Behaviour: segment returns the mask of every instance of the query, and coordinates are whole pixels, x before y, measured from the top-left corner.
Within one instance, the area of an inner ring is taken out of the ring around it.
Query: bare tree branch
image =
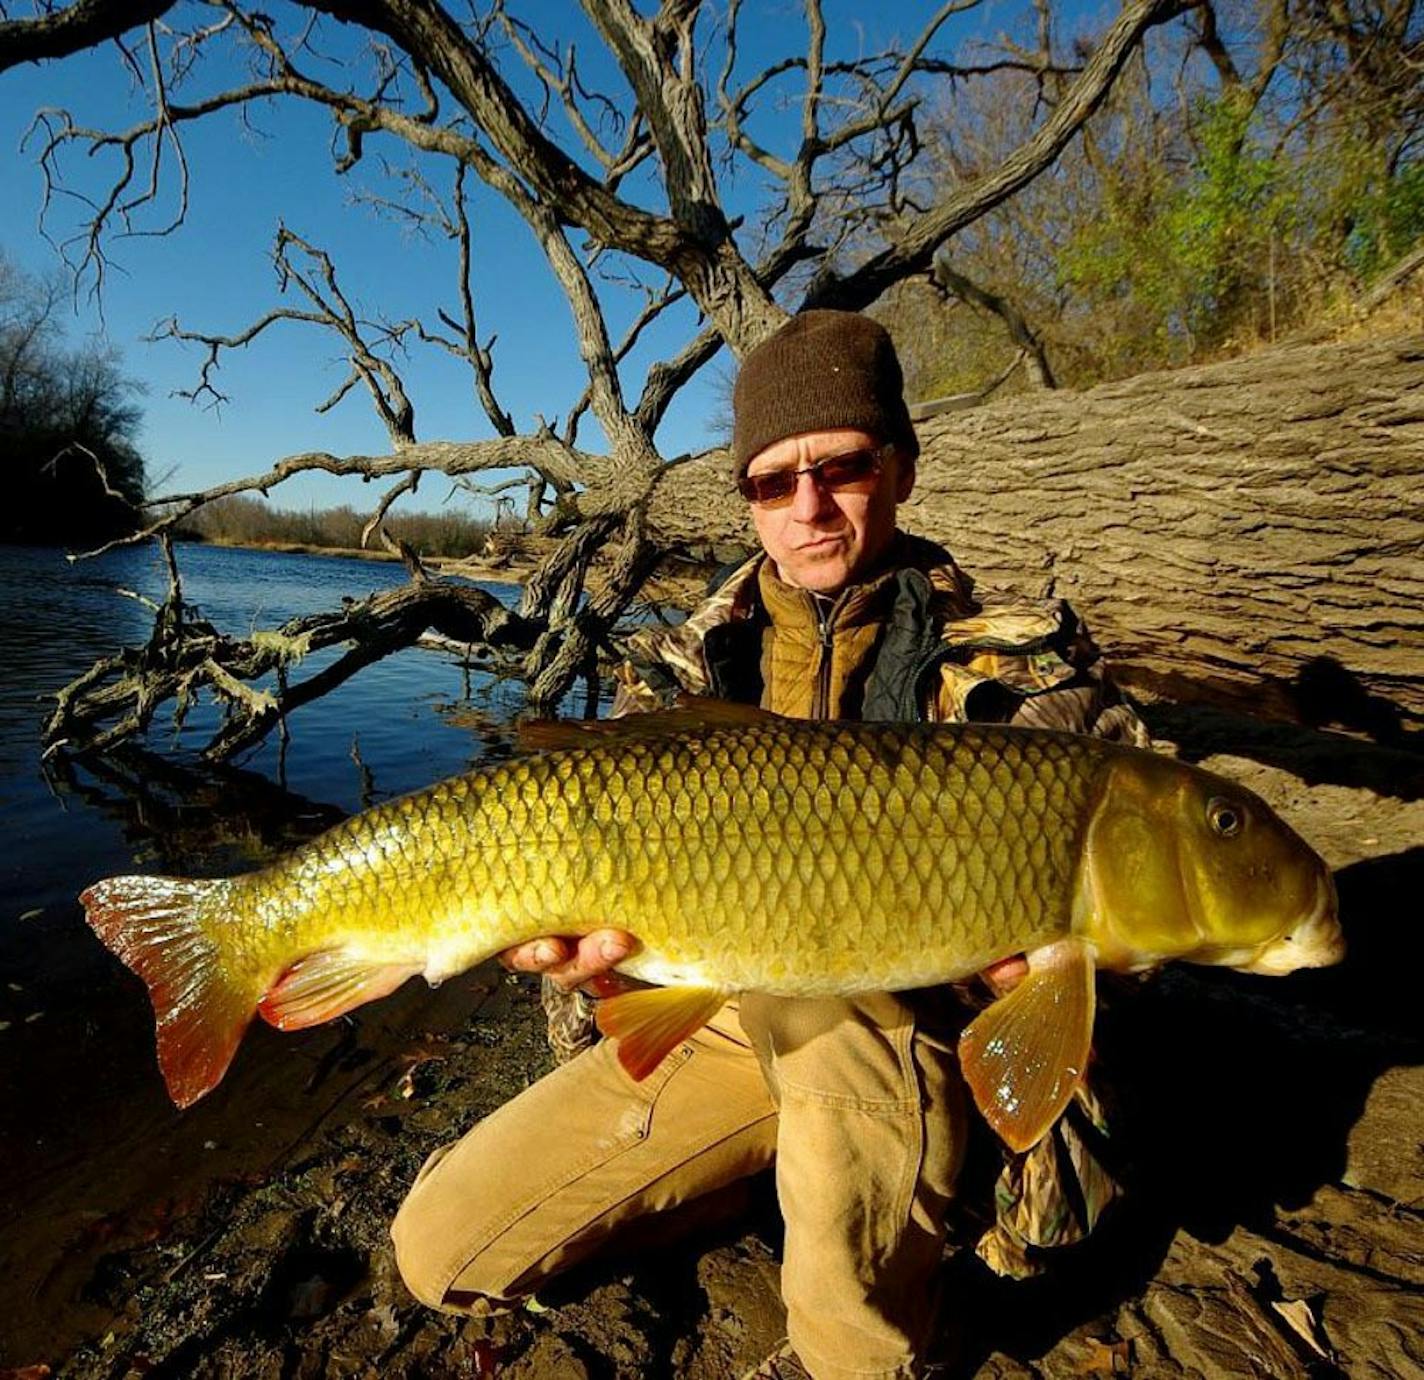
[[[296,474],[315,471],[370,480],[400,475],[407,471],[434,471],[453,476],[494,469],[525,467],[555,476],[570,487],[588,485],[594,492],[585,500],[570,498],[570,511],[597,510],[614,499],[604,496],[611,469],[608,459],[572,449],[547,433],[471,442],[440,441],[417,443],[400,452],[384,456],[337,456],[322,452],[309,452],[286,457],[265,472],[197,491],[165,495],[143,501],[145,510],[167,510],[140,531],[113,540],[71,559],[84,559],[167,532],[200,508],[220,498],[243,493],[266,493]]]
[[[662,461],[652,440],[677,391],[725,347],[742,355],[785,319],[783,300],[862,307],[911,274],[926,272],[942,244],[1048,167],[1095,109],[1148,28],[1185,9],[1185,0],[1133,0],[1082,68],[1053,62],[1046,0],[1038,0],[1040,51],[1023,53],[1007,45],[983,62],[959,62],[940,50],[947,23],[978,0],[945,0],[908,44],[844,59],[834,53],[821,0],[804,0],[805,51],[766,65],[737,88],[739,0],[728,3],[724,62],[706,58],[715,29],[700,0],[581,0],[586,15],[617,66],[614,93],[590,89],[586,53],[508,11],[502,0],[459,19],[438,0],[314,0],[299,33],[240,0],[214,0],[215,22],[173,28],[148,7],[147,50],[122,51],[153,105],[142,121],[119,133],[81,128],[64,112],[43,112],[35,128],[49,197],[71,193],[60,179],[78,154],[102,155],[110,177],[88,203],[81,264],[102,280],[104,241],[112,233],[167,233],[186,215],[187,164],[180,135],[188,123],[231,109],[243,119],[279,98],[297,99],[330,116],[335,173],[382,171],[398,188],[363,190],[360,197],[418,232],[448,236],[456,278],[451,299],[426,319],[359,308],[325,251],[282,225],[273,254],[286,302],[234,334],[199,333],[171,321],[160,333],[206,350],[192,398],[217,403],[221,351],[251,344],[281,321],[320,326],[340,338],[346,369],[320,408],[331,409],[363,385],[390,437],[388,454],[339,456],[308,448],[242,480],[145,501],[143,535],[164,535],[202,505],[234,493],[265,493],[294,475],[316,471],[378,482],[382,490],[360,539],[391,543],[384,521],[429,470],[491,496],[525,487],[533,536],[554,547],[523,591],[517,662],[538,706],[551,706],[593,663],[660,551],[656,514],[676,490],[723,502],[726,475],[703,456]],[[180,703],[204,685],[227,705],[231,722],[210,749],[224,755],[256,740],[293,708],[402,642],[418,617],[340,625],[348,650],[327,674],[269,692],[247,673],[286,672],[281,664],[213,642],[174,589],[135,687],[117,689],[122,669],[110,664],[73,696],[73,741],[113,742],[146,726],[157,695]],[[505,200],[530,230],[565,298],[586,379],[556,435],[547,423],[523,435],[495,392],[495,337],[482,322],[470,196],[487,191]],[[1030,73],[1046,116],[1004,163],[939,191],[922,174],[921,105],[932,88],[1010,70]],[[492,440],[421,440],[402,362],[417,340],[465,361]],[[729,215],[718,180],[723,161],[771,175],[772,193],[746,223]],[[1000,315],[1043,379],[1052,378],[1034,335],[1015,306],[949,272],[957,292]],[[634,381],[629,364],[674,308],[701,313],[687,340]],[[216,69],[197,57],[215,46],[246,63],[245,79],[218,91],[176,88]],[[384,147],[393,138],[411,153],[453,163],[453,201],[425,166],[392,172]],[[754,105],[796,100],[787,148],[771,148]],[[336,61],[321,42],[327,19],[365,31],[368,46]],[[609,286],[644,295],[615,339],[605,311]],[[605,456],[576,448],[579,425],[591,413],[609,442]],[[65,15],[101,20],[121,39],[115,6],[80,0]],[[35,37],[0,24],[0,65],[12,59],[6,36]],[[408,551],[416,586],[433,583]]]
[[[1034,331],[1030,328],[1018,307],[1006,297],[989,292],[952,268],[945,255],[936,258],[933,273],[934,281],[947,291],[962,300],[1000,317],[1011,339],[1018,347],[1034,388],[1051,389],[1057,385],[1043,345]]]
[[[870,257],[862,266],[844,277],[825,276],[809,296],[805,304],[856,309],[875,301],[892,283],[909,274],[927,269],[937,248],[956,232],[997,206],[1045,169],[1103,101],[1117,74],[1146,31],[1179,15],[1187,6],[1179,0],[1131,0],[1049,118],[996,169],[950,195],[910,223],[895,244]]]
[[[57,59],[85,50],[157,19],[172,7],[173,0],[77,0],[59,12],[47,12],[33,19],[0,21],[0,73],[17,64]]]

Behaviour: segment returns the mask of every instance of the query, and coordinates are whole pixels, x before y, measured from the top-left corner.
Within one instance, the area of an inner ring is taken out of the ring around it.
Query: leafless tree
[[[197,121],[278,101],[301,101],[328,111],[338,137],[335,172],[356,168],[375,146],[403,146],[424,160],[385,209],[440,229],[458,248],[455,306],[431,322],[362,320],[324,248],[281,226],[273,254],[291,302],[230,334],[193,331],[172,320],[163,330],[206,350],[193,397],[217,399],[217,363],[283,320],[339,337],[350,373],[324,407],[364,388],[391,442],[384,455],[289,454],[262,472],[202,491],[149,499],[139,536],[159,537],[215,497],[268,491],[292,475],[313,470],[388,482],[369,530],[430,471],[471,483],[492,469],[519,472],[537,534],[555,541],[511,619],[420,574],[410,588],[333,617],[320,633],[352,648],[326,686],[443,618],[463,640],[491,644],[518,661],[537,710],[554,707],[612,636],[616,622],[662,555],[686,537],[687,510],[732,512],[707,457],[662,457],[652,438],[674,395],[725,346],[741,356],[798,306],[871,307],[900,282],[927,274],[945,242],[1043,174],[1101,103],[1148,31],[1191,8],[1177,0],[1129,0],[1101,38],[1061,69],[1021,140],[995,163],[949,183],[924,176],[920,119],[926,95],[1018,70],[1046,77],[1053,63],[1046,46],[955,54],[942,39],[948,22],[978,0],[947,0],[908,43],[831,61],[820,0],[806,0],[801,48],[750,75],[739,60],[740,0],[715,15],[698,0],[666,0],[647,16],[627,0],[583,0],[582,13],[617,68],[615,89],[592,90],[575,46],[523,22],[512,3],[496,0],[461,17],[435,0],[315,0],[293,34],[260,9],[231,0],[183,4],[80,0],[0,22],[0,70],[112,42],[152,101],[152,115],[126,130],[85,129],[63,110],[41,111],[31,135],[53,195],[81,155],[116,154],[118,173],[107,186],[86,188],[94,209],[77,251],[77,269],[102,284],[110,235],[124,229],[176,234],[187,209],[186,131]],[[285,653],[219,637],[185,617],[177,583],[146,649],[98,665],[63,696],[49,739],[74,751],[104,746],[145,728],[158,704],[208,689],[228,702],[233,718],[208,751],[224,756],[319,690],[286,679],[272,696],[249,686],[298,645],[311,646],[310,629],[289,629]],[[588,382],[561,425],[521,430],[498,396],[495,349],[481,325],[465,198],[473,180],[504,199],[523,220],[565,296]],[[400,345],[418,340],[449,352],[467,364],[489,439],[425,438],[398,366]],[[701,314],[691,339],[634,383],[621,367],[650,324],[683,299]],[[759,216],[735,222],[724,208],[723,179],[746,164],[774,190]],[[611,277],[640,285],[644,305],[620,339],[611,334],[599,293]],[[785,147],[770,147],[753,115],[771,100],[794,101],[801,120]],[[224,89],[205,88],[206,56],[222,51],[249,79]],[[349,51],[351,33],[365,33],[365,48],[334,69],[322,45]],[[607,447],[590,451],[578,439],[583,418],[596,418]],[[585,589],[596,556],[601,577]]]

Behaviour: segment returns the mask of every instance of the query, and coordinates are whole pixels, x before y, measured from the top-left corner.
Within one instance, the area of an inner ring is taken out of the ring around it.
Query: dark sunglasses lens
[[[832,457],[800,471],[792,468],[781,469],[759,476],[744,476],[738,483],[739,491],[747,501],[762,504],[774,504],[785,500],[794,494],[800,473],[810,473],[817,483],[834,490],[872,479],[879,471],[879,454],[870,450],[860,450]]]
[[[789,496],[795,491],[797,479],[795,470],[786,469],[759,476],[746,476],[740,481],[739,488],[744,498],[752,502],[764,504],[776,502]]]
[[[875,475],[878,470],[878,454],[867,449],[833,457],[823,462],[817,467],[821,482],[833,489],[863,481]]]

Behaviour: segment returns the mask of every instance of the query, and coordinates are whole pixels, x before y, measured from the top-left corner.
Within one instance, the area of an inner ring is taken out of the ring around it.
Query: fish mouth
[[[1285,935],[1267,945],[1243,971],[1268,975],[1283,975],[1300,969],[1330,966],[1341,961],[1345,955],[1346,947],[1338,916],[1338,903],[1333,878],[1325,871],[1318,882],[1315,905],[1307,917]]]

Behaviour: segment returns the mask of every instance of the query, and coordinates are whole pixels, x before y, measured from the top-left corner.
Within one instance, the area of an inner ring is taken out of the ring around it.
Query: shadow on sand
[[[1347,1141],[1378,1075],[1393,1066],[1424,1062],[1416,980],[1424,955],[1424,928],[1404,923],[1407,900],[1424,894],[1424,847],[1346,867],[1336,875],[1350,954],[1341,966],[1277,980],[1182,967],[1168,970],[1101,1013],[1098,1045],[1116,1103],[1119,1138],[1133,1162],[1127,1199],[1086,1244],[1066,1250],[1043,1278],[1021,1283],[997,1280],[970,1258],[956,1260],[947,1295],[949,1307],[971,1321],[960,1373],[970,1375],[996,1350],[1027,1363],[1040,1358],[1071,1330],[1142,1294],[1159,1270],[1179,1229],[1209,1243],[1223,1242],[1239,1224],[1269,1232],[1275,1207],[1298,1208],[1345,1173]]]

